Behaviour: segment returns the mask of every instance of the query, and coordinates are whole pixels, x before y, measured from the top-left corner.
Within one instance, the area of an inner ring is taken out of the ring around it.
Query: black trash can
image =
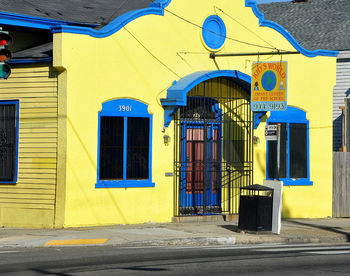
[[[272,231],[272,216],[273,194],[273,189],[262,185],[256,184],[240,188],[240,198],[239,215],[238,228],[243,230],[258,231]]]

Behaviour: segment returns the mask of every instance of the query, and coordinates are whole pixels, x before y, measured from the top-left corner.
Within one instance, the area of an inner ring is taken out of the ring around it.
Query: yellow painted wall
[[[6,80],[0,80],[0,100],[19,100],[19,137],[18,180],[16,184],[0,183],[0,225],[10,227],[53,227],[56,189],[57,128],[57,73],[49,64],[39,64],[37,65],[13,65],[11,76]]]
[[[258,20],[250,8],[246,8],[243,0],[173,0],[167,8],[164,16],[154,15],[147,15],[134,20],[116,33],[106,38],[95,38],[85,35],[62,33],[54,34],[54,66],[65,72],[66,102],[67,119],[66,123],[67,143],[60,154],[65,155],[65,192],[64,227],[73,226],[153,222],[169,222],[173,214],[173,177],[165,177],[165,172],[173,172],[173,124],[164,132],[172,137],[170,144],[164,146],[162,129],[164,112],[158,99],[166,97],[166,89],[170,87],[174,80],[178,80],[193,72],[220,69],[237,70],[250,75],[252,62],[257,61],[259,57],[235,57],[217,58],[215,64],[201,40],[201,25],[208,16],[217,13],[226,24],[228,38],[220,52],[232,53],[264,51],[272,50],[250,45],[255,44],[267,47],[275,47],[285,50],[295,50],[281,34],[267,27],[259,27]],[[332,88],[335,83],[335,59],[327,57],[308,58],[301,55],[282,56],[288,63],[288,104],[304,109],[310,122],[310,159],[312,187],[284,187],[284,215],[296,217],[322,217],[331,215],[332,159],[332,115]],[[123,97],[139,100],[147,104],[153,117],[153,151],[152,172],[155,188],[121,188],[95,189],[97,163],[98,115],[103,102]],[[265,176],[265,146],[262,123],[254,134],[260,136],[260,143],[255,146],[254,167],[254,183],[261,183]],[[259,61],[280,60],[280,56],[260,56]],[[178,15],[196,24],[189,23],[173,14]],[[225,14],[214,7],[219,7]],[[249,43],[245,44],[236,40]]]
[[[288,76],[288,105],[297,107],[304,110],[309,121],[310,173],[310,180],[313,181],[313,186],[284,186],[283,197],[283,205],[282,216],[286,218],[291,217],[303,218],[322,217],[332,216],[332,175],[333,171],[332,162],[333,157],[332,152],[332,92],[335,81],[335,72],[332,72],[335,67],[335,61],[331,59],[322,57],[310,59],[300,67],[292,64],[301,64],[302,56],[294,56],[289,59]],[[261,182],[261,178],[265,177],[266,157],[266,142],[263,136],[265,123],[262,123],[255,134],[260,136],[260,141],[255,147],[255,173],[254,182]]]

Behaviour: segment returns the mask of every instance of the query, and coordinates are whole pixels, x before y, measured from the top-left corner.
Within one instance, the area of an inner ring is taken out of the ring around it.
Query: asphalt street
[[[34,248],[0,248],[0,275],[132,275],[211,275],[215,274],[222,275],[343,275],[350,275],[350,244],[325,245],[309,244],[292,245],[271,244],[267,245],[225,246],[167,246],[149,247],[86,246],[74,247]]]

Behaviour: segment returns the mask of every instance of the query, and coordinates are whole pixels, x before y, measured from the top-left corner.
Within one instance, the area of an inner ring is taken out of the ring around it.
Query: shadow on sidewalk
[[[303,222],[292,220],[284,220],[288,222],[289,223],[304,226],[311,228],[314,228],[322,230],[327,231],[334,233],[343,235],[347,240],[347,242],[350,242],[350,233],[340,229],[343,227],[335,227],[322,225],[314,224]]]

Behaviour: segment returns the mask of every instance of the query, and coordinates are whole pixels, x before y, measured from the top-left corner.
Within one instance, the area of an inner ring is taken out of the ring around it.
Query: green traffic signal
[[[6,79],[10,76],[11,72],[11,68],[8,64],[4,63],[0,63],[0,79]]]

